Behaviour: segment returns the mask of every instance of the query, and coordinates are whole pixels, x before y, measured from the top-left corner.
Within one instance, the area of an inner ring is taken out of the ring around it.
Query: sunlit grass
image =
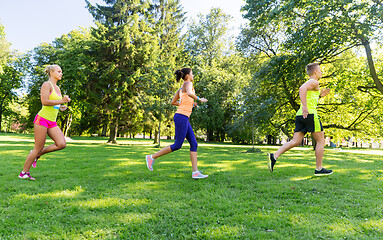
[[[145,155],[159,150],[150,139],[118,139],[119,145],[106,144],[107,138],[73,137],[64,150],[43,156],[39,161],[36,169],[32,169],[32,175],[38,179],[34,182],[17,178],[28,153],[33,147],[33,135],[0,134],[0,239],[289,239],[380,239],[383,234],[383,201],[381,195],[383,188],[383,151],[368,149],[344,149],[340,150],[326,149],[323,166],[334,170],[334,174],[327,177],[314,177],[315,157],[311,147],[298,147],[279,158],[273,173],[269,173],[266,163],[266,152],[276,150],[279,146],[257,146],[263,153],[245,153],[251,146],[199,143],[199,169],[211,176],[206,180],[191,180],[191,166],[187,144],[180,150],[156,160],[153,172],[148,171],[145,164]],[[171,144],[172,140],[163,140],[162,147]]]
[[[17,198],[24,199],[28,199],[47,198],[73,198],[84,191],[81,187],[77,187],[76,190],[69,190],[57,191],[48,193],[33,195],[28,195],[23,193],[16,195],[15,196],[16,200]]]

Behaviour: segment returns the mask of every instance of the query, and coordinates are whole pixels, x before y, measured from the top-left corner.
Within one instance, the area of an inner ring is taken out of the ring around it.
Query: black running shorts
[[[321,123],[317,114],[308,114],[307,118],[305,120],[302,115],[296,116],[295,121],[295,128],[294,132],[304,132],[305,134],[308,132],[319,132],[323,131],[322,123]]]

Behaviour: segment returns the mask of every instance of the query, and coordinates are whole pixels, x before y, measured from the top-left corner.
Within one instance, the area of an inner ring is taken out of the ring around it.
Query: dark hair
[[[176,70],[174,74],[176,75],[176,79],[178,83],[182,77],[183,80],[184,78],[185,80],[185,78],[188,73],[189,75],[192,70],[189,68],[183,68],[180,70]]]
[[[311,76],[319,65],[319,63],[311,63],[306,66],[306,71],[309,76]]]

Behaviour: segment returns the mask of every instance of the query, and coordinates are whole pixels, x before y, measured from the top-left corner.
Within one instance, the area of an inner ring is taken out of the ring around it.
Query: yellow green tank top
[[[309,114],[313,114],[317,115],[317,106],[320,93],[319,91],[307,91],[306,102],[307,100],[307,106]],[[302,102],[300,106],[300,107],[296,114],[296,116],[302,115]]]
[[[43,105],[41,110],[38,113],[38,115],[50,121],[55,122],[56,122],[57,117],[60,106],[60,104],[53,106],[47,106]],[[53,89],[50,95],[49,96],[49,100],[61,100],[62,98],[62,96],[57,94],[53,85],[50,81],[48,81],[51,85]]]

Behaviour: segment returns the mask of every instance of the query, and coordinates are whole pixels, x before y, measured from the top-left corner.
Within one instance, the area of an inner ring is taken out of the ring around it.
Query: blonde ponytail
[[[49,78],[50,76],[50,74],[52,70],[53,72],[54,68],[59,67],[58,65],[54,64],[52,65],[50,65],[46,66],[46,67],[44,71],[47,75]]]

